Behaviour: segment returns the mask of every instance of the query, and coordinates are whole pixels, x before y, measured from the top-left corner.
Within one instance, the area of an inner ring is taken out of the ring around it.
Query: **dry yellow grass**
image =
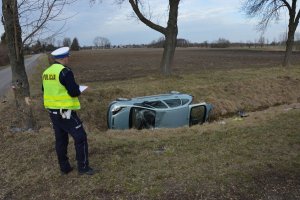
[[[197,73],[188,73],[180,75],[175,75],[171,77],[164,77],[156,75],[148,75],[141,78],[134,78],[122,80],[80,83],[89,85],[89,89],[81,96],[82,108],[80,114],[88,130],[106,130],[106,112],[108,104],[113,100],[119,97],[125,97],[129,98],[139,96],[150,95],[168,92],[173,90],[194,95],[194,102],[200,102],[205,101],[213,104],[214,108],[212,119],[217,119],[229,116],[233,116],[237,111],[242,110],[247,112],[265,109],[275,105],[290,104],[300,101],[300,68],[296,65],[287,70],[280,67],[253,69],[249,68],[243,69],[205,70]],[[48,58],[44,57],[30,80],[32,98],[34,113],[40,127],[48,126],[48,116],[43,107],[42,102],[41,79],[41,73],[48,65]],[[7,117],[6,124],[13,123],[17,120],[10,120],[8,116],[9,111],[2,114]],[[0,105],[4,106],[8,103]]]
[[[0,172],[0,199],[276,199],[300,199],[300,162],[299,158],[300,144],[299,108],[300,80],[300,70],[298,65],[286,70],[277,67],[257,69],[206,70],[198,73],[188,73],[167,78],[156,75],[117,81],[85,82],[91,88],[81,97],[82,109],[79,113],[88,132],[91,166],[102,171],[91,177],[79,176],[74,171],[66,177],[60,176],[55,154],[53,133],[48,116],[42,105],[42,96],[40,82],[40,74],[47,64],[46,58],[30,80],[33,99],[33,109],[40,128],[38,133],[29,132],[12,134],[9,129],[14,120],[9,113],[14,111],[12,97],[8,97],[8,103],[0,103],[1,124],[0,133],[1,159]],[[213,122],[207,124],[173,129],[141,130],[128,130],[124,131],[106,130],[106,109],[109,102],[118,97],[132,97],[162,93],[174,90],[194,94],[196,102],[203,101],[211,102],[215,106]],[[245,118],[236,118],[235,112],[240,109],[244,110],[250,115]],[[70,144],[69,158],[75,166],[74,146]]]

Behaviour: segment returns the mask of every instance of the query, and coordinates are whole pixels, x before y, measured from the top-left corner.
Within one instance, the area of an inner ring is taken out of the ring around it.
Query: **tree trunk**
[[[175,51],[177,38],[177,33],[175,34],[172,32],[168,33],[167,33],[165,37],[165,41],[163,55],[161,61],[160,68],[161,66],[161,71],[163,75],[168,76],[172,74],[172,68]]]
[[[160,65],[161,70],[162,74],[167,76],[171,75],[173,62],[175,51],[177,41],[178,29],[177,23],[178,13],[178,8],[180,0],[169,0],[169,3],[170,7],[168,25],[166,29],[165,38],[164,50],[162,59]]]
[[[290,65],[290,58],[292,54],[294,42],[294,38],[295,32],[296,29],[294,24],[290,24],[289,26],[288,37],[286,43],[286,49],[283,63],[283,67],[289,67]]]
[[[141,21],[148,26],[153,29],[161,33],[165,36],[165,40],[163,56],[161,60],[160,66],[162,74],[165,75],[171,75],[172,71],[172,67],[175,50],[176,46],[178,30],[177,23],[178,13],[178,9],[180,1],[181,0],[169,0],[169,17],[167,27],[165,28],[159,25],[154,23],[145,17],[141,12],[139,8],[139,0],[129,0],[129,2],[132,6],[133,10]]]
[[[34,121],[31,107],[25,100],[30,97],[30,92],[29,85],[24,63],[23,46],[21,34],[22,34],[18,16],[17,0],[2,0],[2,9],[4,21],[4,26],[6,34],[6,38],[8,46],[10,62],[11,67],[12,71],[12,86],[14,93],[15,97],[15,101],[17,112],[13,113],[15,117],[20,122],[16,125],[22,130],[33,129],[34,125]]]

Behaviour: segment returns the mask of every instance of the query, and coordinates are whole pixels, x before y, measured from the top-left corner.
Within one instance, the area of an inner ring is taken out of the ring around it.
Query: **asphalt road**
[[[4,69],[0,70],[0,97],[4,95],[10,87],[12,79],[12,76],[11,67],[9,66]],[[42,54],[37,54],[35,55],[34,55],[29,58],[25,59],[25,66],[27,75],[30,74],[31,69],[36,65],[37,58]]]

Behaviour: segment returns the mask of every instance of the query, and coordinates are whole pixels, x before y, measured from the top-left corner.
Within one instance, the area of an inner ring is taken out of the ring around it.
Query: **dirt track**
[[[73,54],[70,65],[74,71],[79,82],[89,82],[100,81],[119,80],[137,77],[148,76],[152,74],[159,74],[160,71],[159,66],[162,53],[162,49],[112,49],[110,50],[99,50],[89,51],[71,52]],[[205,70],[228,69],[253,68],[261,68],[266,67],[279,66],[283,60],[284,52],[280,51],[257,51],[247,49],[243,50],[225,49],[201,49],[190,48],[186,49],[177,49],[175,54],[173,74],[190,73]],[[291,63],[294,64],[300,64],[300,53],[298,52],[293,53]],[[88,61],[88,63],[82,62],[84,61]]]

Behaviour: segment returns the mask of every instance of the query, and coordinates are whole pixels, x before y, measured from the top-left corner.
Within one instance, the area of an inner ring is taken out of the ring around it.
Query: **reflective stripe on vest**
[[[77,97],[71,97],[68,93],[65,87],[60,83],[59,79],[59,75],[61,71],[65,68],[63,65],[59,64],[54,64],[49,67],[49,68],[45,70],[42,76],[44,91],[44,107],[50,109],[67,109],[76,110],[80,109],[80,103]]]

